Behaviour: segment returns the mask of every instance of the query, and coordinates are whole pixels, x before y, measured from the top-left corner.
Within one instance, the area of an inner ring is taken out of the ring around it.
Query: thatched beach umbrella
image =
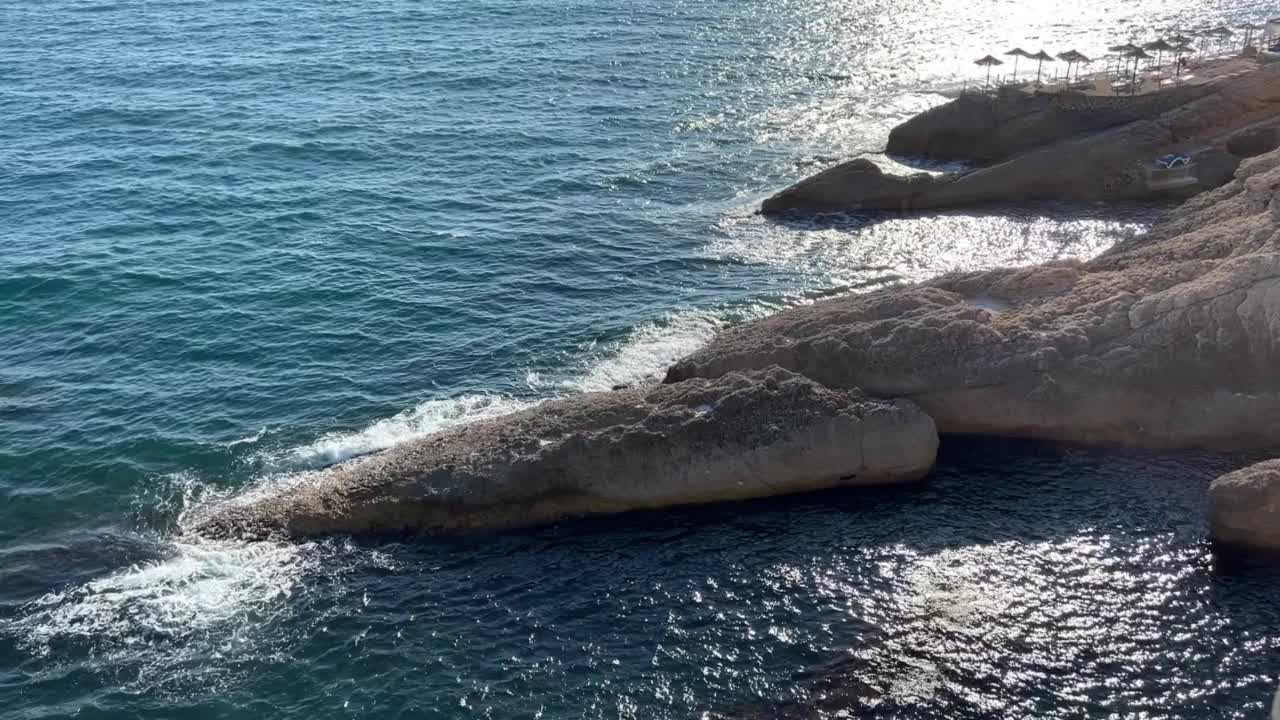
[[[1211,53],[1215,43],[1220,42],[1220,37],[1212,28],[1207,28],[1202,30],[1198,33],[1201,38],[1200,44],[1202,57],[1206,57]]]
[[[1036,84],[1040,83],[1042,72],[1042,66],[1045,61],[1054,62],[1054,58],[1043,49],[1030,57],[1038,61],[1037,76]]]
[[[1070,82],[1071,76],[1071,66],[1076,64],[1078,76],[1078,64],[1091,62],[1089,58],[1081,53],[1073,49],[1059,54],[1057,58],[1068,63],[1067,77]]]
[[[1078,80],[1080,65],[1090,65],[1094,60],[1084,54],[1076,52],[1076,75]]]
[[[1033,57],[1030,53],[1018,47],[1015,48],[1002,54],[1006,56],[1013,56],[1014,58],[1015,66],[1013,70],[1013,75],[1015,80],[1017,79],[1018,69],[1018,63],[1019,59],[1024,57],[1029,58]]]
[[[1236,34],[1232,30],[1225,26],[1221,26],[1211,29],[1206,33],[1208,37],[1217,38],[1220,46],[1224,44]]]
[[[1126,53],[1140,49],[1138,46],[1131,43],[1111,46],[1107,49],[1110,53],[1114,53],[1113,57],[1117,60],[1117,73],[1123,66],[1127,72],[1127,60],[1124,60]]]
[[[1154,51],[1157,53],[1156,58],[1156,65],[1158,71],[1160,67],[1160,58],[1162,53],[1166,51],[1172,51],[1176,47],[1163,39],[1158,39],[1155,41],[1143,44],[1142,49],[1148,51]]]
[[[1138,66],[1142,59],[1151,59],[1154,57],[1141,48],[1137,48],[1123,54],[1124,57],[1134,59],[1134,64],[1131,79],[1131,94],[1136,93],[1136,86],[1137,82],[1136,78]]]
[[[990,55],[988,55],[975,61],[975,65],[984,66],[987,68],[986,85],[990,86],[990,77],[991,67],[995,66],[1002,65],[1002,61]]]
[[[1106,63],[1104,72],[1109,78],[1113,72],[1112,67],[1113,61],[1119,67],[1120,56],[1116,53],[1106,53],[1101,59]]]
[[[1251,46],[1254,32],[1264,29],[1263,25],[1252,23],[1246,23],[1238,27],[1239,29],[1244,30],[1245,34],[1242,47],[1247,48]]]

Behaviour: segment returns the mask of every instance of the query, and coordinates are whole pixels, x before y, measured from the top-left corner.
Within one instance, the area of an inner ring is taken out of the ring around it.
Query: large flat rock
[[[1152,232],[1087,263],[1067,262],[947,276],[921,284],[831,299],[792,309],[724,333],[667,372],[670,383],[778,364],[830,387],[856,387],[878,396],[912,399],[936,420],[940,432],[989,434],[1162,447],[1232,447],[1280,445],[1280,199],[1280,151],[1246,161],[1230,184],[1192,200]]]
[[[994,97],[966,96],[926,112],[897,127],[890,136],[889,151],[978,160],[986,164],[975,171],[935,176],[894,176],[881,173],[865,159],[843,163],[796,183],[763,202],[764,214],[882,210],[918,210],[1033,201],[1132,201],[1185,198],[1228,182],[1242,158],[1269,151],[1264,125],[1280,121],[1280,68],[1279,64],[1198,86],[1189,86],[1136,97],[1032,96],[1016,93]],[[1190,153],[1195,160],[1187,170],[1174,173],[1155,171],[1154,159],[1171,151]],[[1237,135],[1241,128],[1252,128],[1252,134]]]
[[[887,153],[983,163],[997,162],[1023,152],[1071,137],[1094,132],[1142,120],[1151,120],[1172,109],[1213,93],[1216,89],[1209,85],[1183,87],[1147,95],[1106,97],[1077,94],[1030,94],[1019,91],[1003,92],[994,96],[977,94],[965,95],[915,116],[892,130],[887,143]]]
[[[997,164],[970,172],[935,176],[924,175],[896,176],[883,173],[868,160],[859,159],[844,163],[800,181],[762,202],[762,213],[773,215],[801,212],[827,212],[881,210],[922,210],[986,204],[1052,200],[1081,201],[1115,201],[1143,199],[1151,195],[1144,167],[1171,143],[1171,133],[1154,122],[1143,121],[1042,147]]]
[[[919,479],[932,469],[938,441],[933,421],[910,402],[870,399],[856,390],[834,390],[777,367],[667,385],[590,394],[549,402],[529,410],[413,441],[321,472],[291,486],[255,490],[205,511],[192,521],[190,532],[218,536],[304,536],[334,533],[424,533],[498,529],[538,524],[569,516],[763,497],[837,486],[897,483]]]

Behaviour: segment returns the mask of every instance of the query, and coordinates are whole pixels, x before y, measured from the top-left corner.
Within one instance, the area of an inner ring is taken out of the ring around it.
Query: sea
[[[1205,487],[1215,475],[1260,457],[1092,449],[977,438],[946,438],[935,475],[919,488],[827,492],[780,499],[565,521],[545,528],[467,537],[247,542],[196,540],[180,533],[192,509],[437,431],[580,393],[648,382],[721,330],[796,305],[950,272],[1094,255],[1158,222],[1164,208],[1045,205],[899,215],[766,219],[755,212],[761,198],[832,163],[864,153],[896,172],[944,167],[880,154],[891,126],[946,99],[940,92],[983,80],[973,59],[1014,47],[1095,54],[1109,44],[1180,30],[1266,19],[1271,6],[1255,0],[1079,0],[73,0],[0,0],[0,718],[497,718],[1263,718],[1280,672],[1280,577],[1224,567],[1206,542]]]

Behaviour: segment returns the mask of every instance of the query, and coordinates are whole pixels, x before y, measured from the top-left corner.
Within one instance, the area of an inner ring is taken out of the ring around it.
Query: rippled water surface
[[[773,222],[752,214],[759,198],[838,159],[881,147],[891,125],[941,100],[929,91],[974,74],[970,59],[1014,45],[1088,51],[1148,29],[1265,17],[1252,3],[820,2],[754,0],[217,1],[0,2],[0,716],[7,717],[569,717],[1257,717],[1275,680],[1280,585],[1274,577],[1222,572],[1202,539],[1205,482],[1248,458],[1095,453],[975,440],[949,441],[936,478],[921,490],[850,493],[571,523],[544,530],[451,542],[250,544],[175,541],[172,531],[188,508],[253,484],[288,483],[304,472],[449,426],[511,411],[547,398],[649,379],[723,327],[816,298],[954,270],[1094,254],[1157,217],[1142,209],[1049,206],[892,217]]]

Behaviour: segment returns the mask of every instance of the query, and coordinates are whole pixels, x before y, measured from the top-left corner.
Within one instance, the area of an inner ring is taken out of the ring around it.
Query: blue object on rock
[[[1190,164],[1191,158],[1187,155],[1175,153],[1171,153],[1160,157],[1156,161],[1157,166],[1163,168],[1172,168],[1180,166],[1184,166]]]

